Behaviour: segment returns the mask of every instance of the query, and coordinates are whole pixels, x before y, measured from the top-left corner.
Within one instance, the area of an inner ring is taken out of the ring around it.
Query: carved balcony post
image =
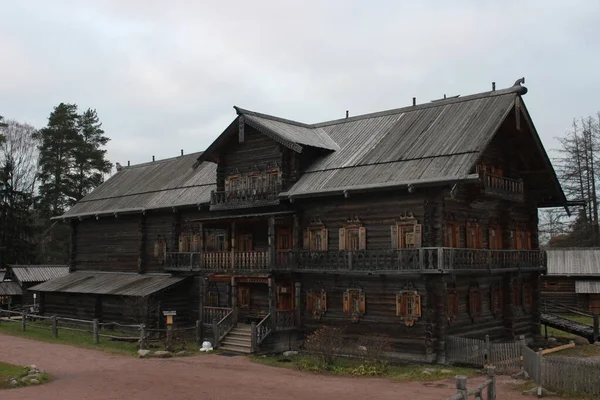
[[[271,216],[268,221],[268,235],[269,257],[269,266],[271,270],[275,270],[275,251],[276,247],[275,234],[275,217]]]

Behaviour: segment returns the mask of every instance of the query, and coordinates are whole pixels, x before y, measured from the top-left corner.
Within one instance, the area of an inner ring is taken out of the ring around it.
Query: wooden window
[[[360,223],[350,222],[345,226],[339,229],[339,250],[350,250],[348,251],[365,250],[366,248],[366,228],[360,225]]]
[[[522,285],[522,304],[523,308],[528,309],[532,307],[533,302],[533,298],[532,287],[530,283],[527,282]]]
[[[191,242],[191,234],[189,233],[181,233],[179,236],[179,252],[190,252]]]
[[[456,248],[461,247],[460,233],[461,229],[460,225],[454,222],[447,222],[445,228],[445,247],[451,247]]]
[[[201,250],[202,246],[202,238],[200,233],[196,233],[191,236],[191,244],[190,251],[193,252],[198,252]]]
[[[226,182],[226,190],[230,192],[234,192],[238,191],[242,189],[242,180],[240,175],[233,175],[235,176],[231,176],[227,177]]]
[[[364,314],[366,309],[365,298],[365,294],[359,289],[348,289],[344,292],[343,305],[343,312],[354,314]]]
[[[316,228],[310,228],[304,231],[304,235],[303,242],[304,249],[316,251],[323,251],[327,250],[328,246],[328,232],[326,228],[322,227]]]
[[[491,288],[490,293],[490,310],[493,315],[497,317],[503,313],[504,302],[503,301],[503,292],[499,284]]]
[[[252,234],[242,234],[238,236],[238,241],[237,243],[238,251],[243,251],[245,252],[254,250],[253,249],[253,247]]]
[[[421,317],[421,296],[415,291],[404,291],[396,294],[396,315],[401,317],[402,320],[404,320],[407,326],[412,326],[416,320]]]
[[[327,308],[327,296],[325,290],[318,291],[320,292],[315,291],[311,291],[307,292],[307,310],[313,312],[315,311],[326,312]]]
[[[154,245],[153,254],[155,258],[162,260],[164,260],[164,259],[166,255],[166,240],[161,236],[159,236],[156,241]]]
[[[545,288],[551,290],[558,290],[560,286],[558,281],[556,280],[552,280],[550,281],[545,281],[544,284]]]
[[[480,289],[477,287],[472,287],[469,292],[469,313],[471,317],[474,322],[481,316],[482,308],[482,302]]]
[[[493,226],[489,228],[489,234],[488,241],[489,249],[502,249],[503,247],[502,235],[502,231],[500,227],[496,226]]]
[[[228,250],[227,234],[223,231],[214,231],[207,233],[206,238],[206,244],[205,242],[206,251],[213,252],[222,252]]]
[[[237,300],[239,308],[250,308],[251,300],[251,292],[250,287],[246,286],[239,286],[238,291],[238,296]]]
[[[246,179],[247,184],[247,188],[255,194],[258,189],[259,189],[260,179],[260,175],[257,173],[252,173],[247,176],[247,181]]]
[[[520,250],[528,250],[532,249],[532,245],[531,232],[526,231],[522,229],[513,229],[511,232],[513,249]]]
[[[274,191],[278,187],[279,181],[279,169],[268,170],[266,177],[267,179],[267,184],[270,191]]]
[[[451,325],[458,314],[459,306],[459,300],[457,291],[454,287],[447,290],[447,307],[446,314],[449,325],[450,323]]]
[[[466,228],[466,248],[478,249],[482,247],[481,242],[481,230],[479,224],[476,222],[468,222]]]
[[[391,226],[391,234],[392,248],[410,248],[421,247],[422,243],[422,225],[414,223],[412,224],[396,224]]]

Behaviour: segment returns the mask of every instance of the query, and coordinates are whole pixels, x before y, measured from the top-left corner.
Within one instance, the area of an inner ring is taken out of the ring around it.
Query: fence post
[[[256,324],[257,323],[253,322],[251,324],[251,353],[255,353],[257,345],[257,333]]]
[[[593,316],[593,338],[594,342],[598,341],[600,334],[599,314],[598,313],[594,313]]]
[[[146,334],[145,328],[145,324],[140,324],[140,350],[144,350],[145,346]]]
[[[213,348],[216,349],[219,347],[219,331],[218,322],[215,320],[214,319],[212,325],[213,335],[214,339]]]
[[[542,359],[543,355],[542,350],[544,350],[540,348],[538,352],[536,354],[536,361],[537,365],[536,372],[536,376],[535,378],[537,386],[537,394],[538,398],[542,396],[543,392],[542,385]]]
[[[54,315],[51,317],[52,327],[52,333],[55,338],[59,337],[58,336],[58,319],[56,315]]]
[[[491,355],[491,346],[490,339],[489,335],[486,335],[485,340],[485,344],[486,360],[488,364],[492,364]]]
[[[202,325],[200,320],[197,320],[196,323],[196,331],[195,329],[196,337],[196,341],[197,345],[201,345],[203,343],[201,343],[203,339],[201,333],[201,327]]]
[[[456,376],[455,378],[456,384],[456,388],[457,394],[461,395],[463,400],[468,400],[467,381],[467,377],[463,376]]]
[[[93,319],[93,338],[94,344],[98,344],[99,342],[99,330],[98,319]]]
[[[26,331],[26,318],[27,314],[26,311],[22,311],[21,314],[22,319],[21,322],[21,331],[24,332]]]
[[[487,369],[487,375],[491,382],[488,386],[488,394],[487,399],[490,400],[496,400],[496,368],[493,366],[488,366]]]

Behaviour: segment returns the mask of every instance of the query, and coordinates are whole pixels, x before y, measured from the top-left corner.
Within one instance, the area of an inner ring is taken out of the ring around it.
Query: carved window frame
[[[444,243],[445,247],[454,248],[461,248],[461,232],[463,225],[458,222],[453,215],[445,217],[444,226]]]
[[[357,217],[349,218],[343,226],[343,227],[339,229],[339,250],[354,251],[366,250],[367,241],[366,240],[366,229],[363,224]],[[356,232],[356,247],[351,240],[353,235],[351,235]]]
[[[391,227],[391,245],[392,249],[411,248],[417,248],[422,247],[422,225],[418,223],[417,218],[411,213],[407,213],[403,216],[399,217]]]
[[[311,290],[307,292],[306,297],[306,307],[307,311],[311,313],[314,320],[319,321],[327,311],[327,294],[325,290],[321,289],[320,291],[315,290]]]
[[[396,294],[396,315],[400,317],[400,319],[404,321],[406,326],[413,326],[416,321],[422,316],[422,309],[421,296],[419,295],[417,290],[404,290]]]
[[[325,226],[319,219],[311,221],[310,225],[304,230],[303,241],[303,247],[305,250],[316,251],[328,251],[328,230]]]
[[[243,178],[241,174],[233,174],[228,176],[227,176],[225,180],[225,190],[228,192],[233,193],[242,190],[244,185],[243,180]],[[235,186],[234,184],[235,181]]]
[[[365,294],[362,289],[358,288],[349,288],[344,291],[343,296],[343,312],[349,314],[352,318],[353,322],[358,322],[360,316],[366,314],[366,298]]]

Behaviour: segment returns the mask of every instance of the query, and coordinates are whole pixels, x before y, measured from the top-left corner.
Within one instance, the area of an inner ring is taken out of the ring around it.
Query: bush
[[[359,349],[357,352],[360,358],[364,360],[365,367],[374,367],[367,370],[371,371],[374,370],[378,372],[374,374],[382,373],[387,368],[387,363],[385,360],[385,353],[391,350],[391,344],[388,336],[377,334],[370,334],[366,335],[361,335],[358,339],[357,344]],[[361,373],[361,375],[372,375],[372,373]]]
[[[343,350],[343,330],[340,328],[330,327],[324,326],[314,332],[305,339],[304,347],[306,354],[312,357],[316,360],[319,367],[325,369],[333,364],[335,359]]]

